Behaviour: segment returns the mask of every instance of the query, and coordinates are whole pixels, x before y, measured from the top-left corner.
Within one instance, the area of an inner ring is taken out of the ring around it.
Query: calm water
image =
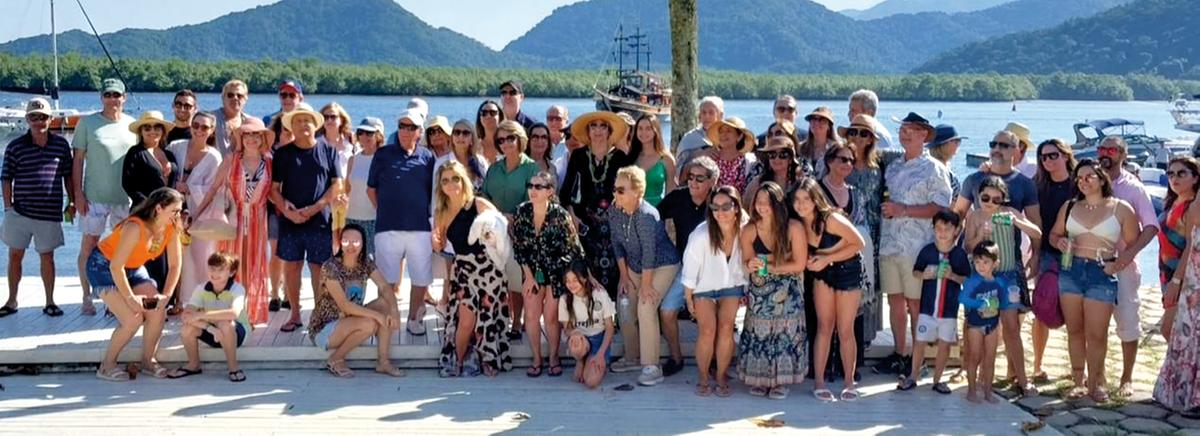
[[[1166,137],[1187,137],[1187,133],[1174,130],[1166,102],[1117,102],[1029,101],[1017,102],[1015,111],[1012,103],[908,102],[886,101],[881,104],[879,115],[895,136],[897,125],[887,120],[893,117],[902,118],[908,111],[916,111],[938,123],[952,123],[966,139],[950,167],[961,179],[971,172],[965,164],[966,153],[984,153],[992,135],[1010,121],[1019,121],[1029,126],[1035,143],[1054,136],[1073,142],[1072,124],[1080,121],[1108,118],[1124,118],[1145,121],[1148,134]],[[365,116],[381,117],[390,128],[394,128],[396,118],[404,109],[409,97],[311,95],[306,101],[318,108],[334,100],[347,108],[355,122]],[[742,117],[753,131],[763,131],[772,121],[772,102],[765,100],[726,101],[726,115]],[[472,119],[482,98],[430,97],[431,114],[447,116],[452,122],[460,118]],[[551,104],[563,104],[574,117],[593,109],[593,101],[585,99],[531,99],[525,101],[524,111],[538,118],[543,118],[546,110]],[[145,110],[161,110],[170,118],[172,93],[133,94],[126,105],[126,112],[134,116]],[[75,259],[81,237],[75,226],[66,226],[66,246],[56,252],[58,275],[76,275]],[[62,95],[62,107],[90,111],[100,109],[99,96],[94,93],[67,92]],[[1157,283],[1157,244],[1153,243],[1139,255],[1144,283]],[[247,103],[247,112],[259,116],[278,110],[278,99],[272,94],[251,95]],[[803,111],[820,106],[830,106],[837,116],[839,126],[846,124],[846,101],[802,101],[798,107]],[[203,94],[198,97],[201,108],[207,110],[219,107],[219,94]],[[37,258],[32,252],[26,254],[24,269],[26,277],[37,277]],[[19,105],[27,96],[0,92],[0,106]],[[0,262],[7,262],[7,250],[0,250]],[[670,123],[664,126],[669,136]]]

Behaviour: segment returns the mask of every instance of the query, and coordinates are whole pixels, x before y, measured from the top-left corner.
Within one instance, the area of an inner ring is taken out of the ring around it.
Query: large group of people
[[[678,319],[691,316],[698,324],[696,395],[729,397],[731,373],[756,396],[785,399],[791,386],[813,377],[813,396],[822,401],[856,401],[865,348],[880,329],[883,302],[887,304],[895,351],[872,369],[898,375],[898,390],[911,390],[921,382],[925,345],[937,345],[931,389],[948,395],[942,371],[962,327],[968,401],[993,401],[994,355],[1003,342],[1009,380],[1024,396],[1036,394],[1048,330],[1065,325],[1071,353],[1071,395],[1105,402],[1111,394],[1129,396],[1140,335],[1137,254],[1158,237],[1167,354],[1153,396],[1169,408],[1199,413],[1200,256],[1194,256],[1200,162],[1177,156],[1165,171],[1171,187],[1160,216],[1138,178],[1124,168],[1129,149],[1120,137],[1104,138],[1096,158],[1077,161],[1064,141],[1051,138],[1035,146],[1027,126],[1011,122],[988,141],[989,161],[977,172],[961,178],[947,167],[965,137],[914,112],[899,120],[897,139],[875,116],[880,100],[868,89],[850,95],[846,126],[838,127],[832,108],[818,106],[797,125],[797,100],[785,94],[773,102],[774,123],[759,135],[737,117],[726,117],[723,99],[710,95],[699,102],[700,125],[671,145],[657,118],[595,111],[570,119],[565,106],[550,106],[543,123],[523,110],[523,83],[509,80],[498,87],[500,99],[482,101],[473,120],[434,115],[427,102],[414,98],[396,120],[393,134],[378,117],[356,123],[338,102],[313,109],[295,80],[279,84],[280,111],[261,119],[245,113],[249,87],[235,79],[222,88],[221,108],[202,113],[193,92],[182,90],[173,99],[173,121],[152,110],[135,118],[124,113],[125,85],[109,78],[101,88],[102,110],[81,120],[72,143],[48,130],[49,104],[38,98],[27,103],[28,130],[4,151],[4,241],[9,247],[9,297],[0,315],[14,314],[23,253],[33,241],[40,256],[48,316],[63,315],[54,298],[54,250],[63,244],[62,223],[78,214],[83,235],[79,260],[85,313],[95,314],[94,296],[119,323],[96,374],[105,380],[129,380],[116,358],[140,327],[144,334],[142,371],[159,378],[199,374],[198,342],[225,349],[231,382],[246,380],[236,361],[236,347],[274,312],[288,311],[282,332],[304,331],[310,343],[329,352],[326,369],[338,378],[354,376],[344,357],[371,337],[378,337],[378,373],[403,376],[388,359],[388,341],[395,330],[425,336],[424,315],[430,308],[446,319],[439,365],[443,378],[511,371],[511,343],[524,336],[534,359],[526,376],[562,376],[564,355],[575,358],[574,380],[595,388],[608,372],[638,371],[637,383],[650,387],[684,370]],[[166,317],[181,316],[188,364],[170,371],[154,359]],[[1106,389],[1107,338],[1113,317],[1122,343],[1123,372],[1113,393]],[[307,320],[301,316],[301,272],[307,263],[315,305]],[[403,276],[409,280],[407,319],[402,319],[398,300]],[[439,299],[428,291],[438,276],[446,283]],[[1032,338],[1023,337],[1021,326],[1034,313]],[[616,334],[623,337],[621,357],[612,360]],[[377,287],[377,298],[366,300],[368,281]],[[740,308],[746,310],[739,333],[734,325]],[[828,388],[841,379],[840,394]]]

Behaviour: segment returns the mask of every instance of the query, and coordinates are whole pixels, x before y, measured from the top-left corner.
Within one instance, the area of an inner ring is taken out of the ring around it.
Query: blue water
[[[878,115],[896,135],[896,124],[888,121],[891,117],[902,118],[908,111],[917,111],[937,123],[954,124],[962,135],[968,136],[951,165],[952,171],[962,179],[972,171],[965,164],[966,153],[986,153],[986,142],[1010,121],[1019,121],[1029,126],[1035,143],[1054,136],[1074,142],[1072,123],[1093,119],[1118,118],[1144,120],[1149,134],[1167,137],[1187,136],[1185,132],[1174,131],[1166,102],[1120,102],[1030,101],[1017,102],[1015,113],[1011,102],[909,102],[883,101]],[[311,95],[305,100],[317,108],[334,100],[347,108],[355,122],[365,116],[378,116],[391,128],[410,96],[383,96]],[[739,116],[755,131],[763,131],[773,120],[773,102],[766,100],[726,101],[725,116]],[[452,122],[460,118],[472,119],[482,98],[427,97],[433,115],[446,115]],[[593,110],[593,101],[586,99],[531,99],[525,101],[524,111],[537,118],[544,118],[545,111],[552,103],[566,106],[572,117]],[[132,94],[126,105],[126,112],[136,116],[143,110],[159,110],[171,117],[172,93]],[[66,245],[56,252],[58,275],[77,275],[75,263],[81,235],[75,226],[67,226],[65,230]],[[97,93],[66,92],[62,94],[61,107],[89,111],[101,108]],[[1157,243],[1152,243],[1137,256],[1143,272],[1143,284],[1157,283]],[[247,113],[265,115],[278,110],[278,100],[273,94],[254,94],[247,101]],[[832,107],[839,125],[847,124],[845,101],[800,101],[799,108],[803,111],[820,106]],[[26,254],[23,264],[26,277],[37,277],[37,257],[32,252]],[[209,110],[219,107],[219,94],[201,94],[198,101],[202,109]],[[0,92],[0,106],[19,105],[28,96]],[[0,250],[0,262],[7,263],[7,250]],[[671,126],[668,122],[664,127],[668,136]]]

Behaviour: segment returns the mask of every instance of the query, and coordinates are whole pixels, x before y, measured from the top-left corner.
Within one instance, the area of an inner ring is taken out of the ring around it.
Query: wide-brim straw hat
[[[836,125],[833,112],[829,107],[822,106],[816,108],[809,114],[804,117],[804,121],[810,121],[814,118],[818,118],[826,120],[830,123],[831,126]]]
[[[707,132],[707,138],[714,148],[720,149],[720,127],[725,126],[739,130],[742,134],[744,143],[743,148],[738,151],[745,152],[753,149],[757,143],[756,135],[748,128],[743,120],[738,117],[731,117],[717,122],[710,126]]]
[[[625,138],[628,134],[629,126],[616,113],[607,111],[593,111],[585,114],[574,120],[571,126],[571,131],[572,137],[584,144],[590,145],[590,138],[588,134],[588,125],[593,121],[599,120],[604,121],[609,124],[612,131],[609,138],[610,145],[615,144],[617,140]]]
[[[324,115],[321,113],[314,110],[311,105],[302,102],[296,105],[295,109],[284,114],[282,120],[282,127],[290,132],[294,117],[298,115],[308,115],[312,116],[316,127],[322,126],[324,119]]]
[[[839,127],[837,130],[839,138],[847,138],[847,132],[850,127],[865,128],[871,130],[874,134],[876,141],[882,139],[882,126],[876,118],[868,114],[859,114],[854,117],[849,126],[843,127]]]
[[[239,128],[235,132],[231,139],[235,143],[236,148],[240,149],[242,136],[246,134],[259,133],[263,134],[263,148],[270,147],[275,141],[275,135],[274,131],[265,126],[261,120],[256,117],[247,117]]]
[[[449,121],[447,117],[440,115],[431,118],[425,127],[426,130],[433,127],[436,127],[440,129],[447,135],[452,135],[452,128]]]
[[[170,131],[173,127],[173,123],[167,121],[161,112],[156,110],[144,111],[137,120],[129,126],[129,131],[135,134],[140,132],[141,127],[148,125],[162,125],[164,129],[164,134]]]
[[[1016,122],[1009,122],[1003,130],[1013,133],[1018,139],[1022,148],[1027,150],[1033,146],[1030,136],[1031,133],[1029,128],[1024,124]]]

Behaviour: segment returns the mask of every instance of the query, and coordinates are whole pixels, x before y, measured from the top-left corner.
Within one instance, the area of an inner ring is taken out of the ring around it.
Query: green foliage
[[[584,70],[541,70],[399,67],[381,64],[363,65],[329,64],[313,60],[188,62],[176,59],[160,60],[123,59],[116,63],[131,90],[145,92],[172,92],[185,87],[200,92],[217,92],[230,77],[246,80],[252,92],[273,93],[278,82],[288,78],[302,81],[308,93],[376,95],[424,95],[477,97],[493,94],[496,84],[514,78],[524,81],[526,94],[533,97],[588,98],[601,72]],[[1124,76],[1071,74],[1040,76],[988,74],[846,75],[773,75],[726,71],[702,71],[699,78],[700,95],[718,95],[731,99],[772,99],[783,92],[805,100],[840,100],[859,88],[874,89],[884,99],[914,101],[1005,101],[1035,99],[1138,100],[1165,100],[1180,92],[1200,93],[1200,81],[1172,80],[1145,74]],[[53,59],[44,55],[19,56],[0,52],[0,85],[26,87],[50,86]],[[64,90],[97,90],[102,79],[114,75],[106,60],[70,54],[60,57],[61,85]]]

